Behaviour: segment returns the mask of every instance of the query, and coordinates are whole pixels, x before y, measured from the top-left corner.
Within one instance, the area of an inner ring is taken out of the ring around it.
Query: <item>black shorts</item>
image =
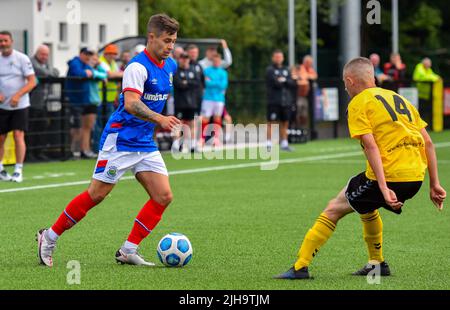
[[[350,179],[346,190],[345,195],[351,206],[358,214],[366,214],[374,211],[382,207],[397,214],[402,213],[402,208],[395,210],[386,204],[382,193],[379,188],[377,181],[370,180],[366,176],[364,172]],[[416,182],[387,182],[388,187],[395,192],[398,200],[403,203],[407,200],[415,196],[422,184],[421,180]]]
[[[29,108],[23,108],[25,109],[9,110],[0,109],[0,134],[7,134],[8,132],[13,130],[26,131],[28,130]]]
[[[188,121],[194,120],[195,116],[198,116],[198,109],[194,108],[176,108],[175,106],[175,115],[178,119]]]
[[[290,106],[272,105],[268,105],[267,108],[267,120],[270,122],[279,121],[283,122],[288,121],[290,120],[291,110],[292,110]]]
[[[82,105],[80,106],[71,106],[70,109],[70,128],[74,128],[76,129],[81,128],[81,118],[83,115],[92,114],[97,114],[98,109],[98,105]]]

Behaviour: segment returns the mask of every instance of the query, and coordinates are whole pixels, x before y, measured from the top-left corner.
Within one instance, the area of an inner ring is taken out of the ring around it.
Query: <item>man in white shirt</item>
[[[5,181],[22,182],[22,170],[25,157],[26,148],[25,139],[25,132],[28,128],[28,111],[30,104],[29,96],[28,94],[36,85],[35,75],[32,64],[28,56],[12,48],[13,42],[11,33],[7,31],[0,31],[0,130],[0,180]],[[13,131],[15,145],[16,163],[13,175],[11,176],[5,171],[2,163],[4,152],[4,144],[6,136],[9,131]]]
[[[206,57],[199,61],[199,63],[201,66],[203,70],[213,65],[213,60],[214,56],[218,53],[216,47],[212,46],[208,47],[205,53]],[[222,68],[226,69],[231,66],[232,62],[232,55],[230,49],[229,49],[226,41],[225,40],[221,40],[221,42],[223,50],[223,55],[224,57],[222,61],[221,66]]]

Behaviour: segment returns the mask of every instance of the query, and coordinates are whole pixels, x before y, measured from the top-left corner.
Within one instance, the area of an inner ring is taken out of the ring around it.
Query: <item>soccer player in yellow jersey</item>
[[[369,260],[364,267],[352,274],[364,276],[376,268],[381,276],[390,276],[390,270],[382,255],[382,222],[378,209],[381,207],[399,214],[405,201],[412,198],[420,189],[427,167],[430,181],[430,198],[438,209],[442,209],[446,193],[439,183],[436,154],[433,143],[425,128],[427,124],[423,121],[415,108],[408,100],[394,92],[375,87],[374,70],[369,59],[360,57],[348,62],[344,67],[343,76],[346,89],[351,98],[348,108],[348,124],[351,137],[359,140],[367,158],[367,168],[365,172],[351,178],[343,190],[331,201],[306,235],[299,251],[297,260],[292,268],[276,277],[282,279],[311,279],[308,267],[322,245],[330,238],[336,227],[337,222],[346,215],[355,211],[359,214],[362,222],[364,239],[367,245]]]

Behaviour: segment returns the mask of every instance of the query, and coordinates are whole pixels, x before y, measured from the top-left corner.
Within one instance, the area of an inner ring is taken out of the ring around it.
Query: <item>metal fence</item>
[[[70,105],[67,99],[67,95],[70,90],[66,88],[66,83],[69,79],[82,81],[87,79],[73,78],[41,78],[38,82],[47,89],[44,100],[45,104],[42,110],[33,109],[33,101],[31,104],[29,124],[30,129],[27,133],[27,152],[31,153],[37,150],[43,151],[45,155],[51,159],[66,159],[70,157]],[[342,81],[338,79],[321,79],[311,83],[311,90],[309,100],[309,118],[308,139],[318,139],[348,136],[346,113],[347,106],[349,99],[345,91]],[[227,93],[227,109],[233,118],[233,122],[245,124],[252,123],[258,124],[266,122],[266,88],[264,80],[236,80],[230,81]],[[336,88],[338,95],[338,120],[332,121],[318,121],[315,114],[317,105],[316,90],[325,88]],[[97,122],[102,129],[107,121],[107,104],[105,101],[100,104]],[[384,86],[394,90],[415,85],[412,81],[402,81]],[[445,127],[450,129],[450,117],[445,116]],[[102,83],[101,91],[106,94],[106,83]],[[431,108],[431,102],[421,102],[421,104]]]
[[[45,90],[43,93],[44,98],[42,98],[44,105],[39,107],[31,100],[29,124],[29,130],[26,134],[27,148],[27,156],[38,151],[43,151],[52,158],[64,159],[69,155],[70,147],[69,118],[69,114],[67,110],[68,104],[64,92],[66,78],[42,78],[38,81]],[[31,98],[35,97],[34,94]]]

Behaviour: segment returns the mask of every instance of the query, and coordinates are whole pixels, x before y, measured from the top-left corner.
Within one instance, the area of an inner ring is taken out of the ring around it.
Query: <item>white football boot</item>
[[[116,262],[122,264],[138,265],[151,266],[155,266],[155,264],[154,263],[145,261],[143,257],[136,251],[136,253],[132,254],[126,254],[120,249],[116,252],[115,256]]]
[[[37,232],[36,237],[36,239],[38,243],[38,255],[40,262],[40,264],[45,265],[52,268],[53,264],[52,255],[56,247],[56,242],[52,242],[45,237],[47,229],[41,229]]]
[[[20,183],[23,181],[23,177],[21,172],[14,172],[11,177],[11,181],[13,182]]]
[[[0,170],[0,181],[10,181],[11,179],[11,174],[10,176],[6,170],[2,170],[1,172]]]

